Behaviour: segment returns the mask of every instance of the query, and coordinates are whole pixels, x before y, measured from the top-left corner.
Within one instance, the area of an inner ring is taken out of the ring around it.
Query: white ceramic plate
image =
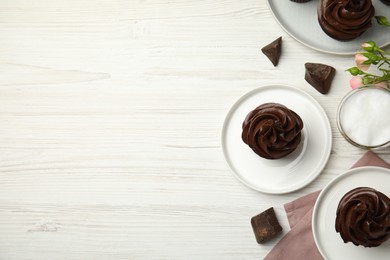
[[[275,194],[279,194],[291,192],[301,188],[313,181],[321,172],[329,158],[332,143],[331,132],[329,121],[323,109],[315,99],[303,91],[293,87],[276,85],[274,86],[266,86],[258,88],[248,93],[239,99],[233,106],[227,115],[223,126],[222,135],[222,146],[225,158],[233,173],[239,180],[249,187],[262,192]],[[273,160],[264,159],[254,153],[252,149],[241,140],[242,124],[247,114],[258,106],[268,102],[274,102],[282,104],[299,114],[302,119],[304,124],[302,141],[300,146],[292,153],[284,158]]]
[[[390,256],[390,239],[378,247],[371,248],[367,248],[360,246],[356,246],[351,243],[344,243],[339,234],[335,230],[335,221],[337,206],[342,197],[349,191],[358,187],[371,187],[389,196],[390,194],[390,170],[379,167],[361,167],[350,170],[331,181],[321,192],[316,202],[313,212],[313,235],[318,248],[324,258],[327,259],[338,260],[353,259],[358,260],[363,259],[388,260]]]
[[[335,40],[324,33],[319,24],[317,18],[317,7],[318,1],[312,0],[305,3],[296,3],[289,0],[267,0],[268,5],[271,12],[279,24],[287,33],[298,41],[307,46],[318,51],[335,54],[346,55],[355,54],[362,43],[371,40],[375,41],[377,45],[382,47],[390,44],[390,35],[389,28],[378,24],[377,23],[374,17],[372,21],[373,26],[359,37],[350,41],[339,41]],[[371,0],[374,6],[376,11],[375,15],[382,15],[388,17],[390,20],[390,7],[380,2],[380,0]]]

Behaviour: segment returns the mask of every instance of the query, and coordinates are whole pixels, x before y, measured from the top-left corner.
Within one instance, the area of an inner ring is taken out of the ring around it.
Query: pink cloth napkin
[[[319,260],[323,259],[316,246],[312,233],[312,223],[311,223],[313,208],[320,191],[317,191],[297,199],[284,205],[285,209],[291,229],[275,246],[264,259],[267,260],[303,260],[301,259]],[[373,152],[368,150],[352,167],[352,168],[364,166],[376,166],[390,168],[390,165]]]

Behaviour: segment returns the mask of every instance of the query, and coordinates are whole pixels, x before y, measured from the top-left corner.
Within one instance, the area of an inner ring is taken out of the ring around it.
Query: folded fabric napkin
[[[321,260],[323,259],[316,246],[312,233],[312,214],[314,205],[320,191],[316,191],[284,205],[284,206],[291,229],[275,246],[264,259],[269,260],[281,260],[285,259],[292,260],[301,260],[305,259],[316,260]],[[364,166],[376,166],[390,168],[390,165],[379,157],[373,151],[367,151],[352,167],[352,168]]]

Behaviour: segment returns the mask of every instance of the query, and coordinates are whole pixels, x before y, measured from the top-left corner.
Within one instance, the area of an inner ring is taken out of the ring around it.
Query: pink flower
[[[350,82],[350,86],[353,90],[354,89],[361,87],[365,85],[363,82],[363,78],[359,76],[355,76],[351,78]],[[387,88],[388,87],[388,83],[386,81],[382,81],[384,82],[380,82],[375,84],[372,84],[377,87]]]
[[[350,87],[353,89],[358,88],[362,86],[363,86],[363,80],[362,78],[358,76],[355,76],[351,78],[350,83]]]
[[[367,42],[366,42],[361,45],[362,48],[367,51],[371,52],[375,50],[376,46],[375,42],[371,41]]]
[[[365,61],[370,60],[367,57],[360,53],[357,53],[355,56],[355,62],[358,68],[361,70],[365,71],[369,69],[370,65],[371,64],[364,64]]]

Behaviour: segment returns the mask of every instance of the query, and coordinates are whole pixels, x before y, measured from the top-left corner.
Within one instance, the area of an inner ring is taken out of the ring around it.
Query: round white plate
[[[338,41],[328,36],[321,28],[317,19],[317,7],[318,1],[312,0],[305,3],[296,3],[289,0],[267,0],[268,6],[276,20],[287,33],[298,41],[307,46],[318,51],[335,54],[348,55],[355,54],[362,43],[371,40],[375,41],[378,46],[384,47],[390,43],[390,37],[389,28],[378,24],[374,17],[372,21],[373,26],[356,39],[349,41]],[[390,7],[380,2],[380,0],[371,0],[376,10],[375,16],[382,15],[390,19]]]
[[[222,135],[222,146],[225,158],[233,173],[239,180],[249,187],[262,192],[276,194],[288,193],[299,189],[313,181],[321,172],[329,158],[332,143],[330,126],[329,121],[324,111],[317,101],[308,94],[294,87],[277,85],[273,86],[266,86],[258,88],[248,93],[239,99],[233,106],[227,115],[223,126]],[[302,132],[303,138],[301,143],[294,152],[284,158],[273,160],[265,159],[254,153],[252,149],[242,141],[241,137],[242,129],[242,124],[247,114],[258,106],[268,102],[274,102],[282,104],[293,110],[302,118],[304,125]]]
[[[368,248],[360,246],[356,246],[350,242],[344,243],[339,233],[335,232],[335,222],[337,206],[342,197],[349,191],[358,187],[370,187],[390,196],[390,170],[379,167],[370,167],[361,167],[350,170],[334,179],[323,189],[318,198],[314,207],[312,220],[313,226],[313,235],[318,248],[324,258],[327,259],[338,260],[353,259],[358,260],[363,259],[388,260],[390,255],[390,239],[378,247]]]

